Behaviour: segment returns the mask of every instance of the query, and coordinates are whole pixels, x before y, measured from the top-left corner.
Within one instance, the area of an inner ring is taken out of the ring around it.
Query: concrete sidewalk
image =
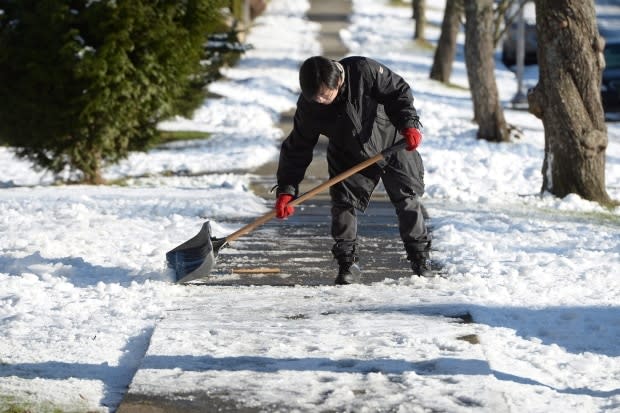
[[[333,241],[329,233],[330,216],[328,200],[320,200],[298,208],[295,215],[286,220],[273,220],[262,227],[232,243],[229,247],[222,249],[211,277],[196,282],[196,288],[214,288],[218,286],[279,286],[283,287],[333,285],[337,267],[330,250]],[[207,352],[201,357],[178,354],[163,357],[169,362],[165,366],[153,365],[152,360],[160,360],[162,351],[173,351],[170,341],[183,342],[185,335],[189,341],[211,327],[214,320],[209,318],[208,299],[184,303],[183,308],[169,312],[156,327],[143,360],[117,413],[141,413],[246,412],[289,411],[293,407],[265,405],[248,405],[244,394],[237,394],[233,391],[214,391],[208,386],[202,391],[189,391],[169,381],[164,384],[152,379],[153,375],[181,374],[194,375],[208,374],[218,367],[203,364],[214,360]],[[359,245],[361,260],[362,280],[364,284],[412,276],[398,232],[395,213],[391,204],[385,201],[373,201],[365,214],[359,216]],[[446,315],[437,317],[433,322],[446,324],[446,330],[455,329],[454,337],[458,335],[459,316]],[[254,365],[243,367],[261,372],[260,356]],[[192,359],[191,365],[176,364],[182,361]],[[243,320],[239,320],[236,328],[243,328]],[[274,274],[260,269],[278,270]]]
[[[213,279],[203,281],[203,284],[247,285],[256,284],[288,285],[301,284],[317,285],[333,283],[334,275],[329,249],[332,245],[328,230],[329,216],[328,204],[317,196],[316,203],[303,206],[293,218],[285,221],[272,222],[223,250],[219,257]],[[257,412],[265,409],[244,407],[228,398],[221,398],[205,393],[193,395],[189,399],[175,394],[151,392],[146,393],[135,389],[137,383],[133,382],[116,412],[123,413]],[[336,59],[343,57],[348,50],[340,40],[339,31],[347,27],[352,5],[350,0],[311,0],[308,18],[321,24],[320,42],[325,56]],[[314,160],[300,189],[303,193],[328,178],[325,158],[326,144],[322,137],[315,150]],[[255,177],[252,188],[257,195],[272,199],[274,195],[268,191],[274,184],[277,162],[271,162],[251,172]],[[279,126],[287,136],[292,127],[293,111],[282,114]],[[383,265],[394,266],[400,259],[395,255],[382,255]],[[260,267],[266,267],[268,262],[269,267],[278,269],[278,273],[261,274],[254,271]],[[234,270],[245,269],[254,272],[244,275],[237,274]],[[386,212],[381,208],[377,208],[377,216],[382,216]],[[304,249],[304,257],[299,256],[299,249]],[[379,231],[381,227],[375,227],[375,231]],[[392,233],[388,238],[394,238]]]
[[[211,277],[195,282],[202,285],[256,285],[289,286],[302,285],[306,286],[333,285],[337,270],[337,265],[330,252],[333,242],[330,233],[330,203],[326,200],[319,200],[297,208],[295,215],[285,220],[273,220],[221,250]],[[412,272],[399,235],[396,216],[393,206],[388,201],[374,200],[364,214],[358,214],[358,250],[362,272],[360,283],[367,284],[382,281],[388,278],[395,279],[412,276]],[[249,222],[239,222],[240,226]],[[432,225],[428,219],[427,224]]]
[[[340,38],[340,30],[345,29],[349,24],[349,17],[352,11],[352,0],[311,0],[307,17],[321,25],[319,40],[322,50],[322,55],[332,59],[340,59],[346,55],[348,51]],[[328,176],[326,159],[327,139],[321,136],[314,151],[313,160],[306,172],[305,180],[300,184],[300,192],[303,193],[316,186],[329,178]],[[263,165],[251,172],[257,175],[251,187],[255,193],[268,199],[273,199],[274,194],[269,192],[275,183],[275,173],[277,169],[277,160]],[[294,109],[281,115],[279,127],[283,132],[285,137],[289,134],[293,126]],[[326,199],[325,195],[318,195],[319,199]]]
[[[333,285],[337,270],[337,266],[330,251],[333,241],[330,234],[330,204],[327,194],[323,194],[298,207],[295,214],[287,220],[274,219],[221,250],[210,278],[197,281],[197,288],[211,288],[208,286],[308,286]],[[182,340],[185,334],[191,336],[213,322],[204,311],[204,303],[187,304],[187,309],[171,312],[156,326],[147,351],[117,412],[122,413],[160,413],[289,411],[288,406],[248,406],[242,394],[236,394],[229,389],[221,393],[215,393],[209,388],[192,393],[180,388],[176,382],[165,384],[151,379],[154,368],[165,375],[167,371],[184,372],[183,355],[167,358],[170,362],[164,366],[152,366],[153,360],[159,360],[162,349],[170,349],[169,339]],[[380,186],[375,193],[365,214],[359,214],[358,238],[362,283],[369,284],[385,280],[413,276],[399,234],[395,212]],[[325,56],[338,59],[346,55],[347,50],[340,40],[339,32],[348,26],[352,7],[351,0],[311,0],[307,17],[321,24],[320,40]],[[326,140],[322,136],[315,149],[313,161],[300,188],[302,193],[328,180],[326,160]],[[270,190],[275,183],[277,160],[250,172],[254,176],[251,187],[256,194],[270,200],[275,199]],[[280,126],[286,138],[292,127],[293,112],[282,114]],[[445,323],[449,330],[456,322],[448,316],[438,316],[433,322]],[[211,358],[207,353],[197,363],[208,371],[210,367],[203,364]],[[242,226],[254,220],[248,219],[233,223]],[[205,374],[188,367],[188,374]],[[243,328],[244,320],[239,320],[239,328]]]
[[[287,220],[273,220],[222,249],[210,277],[196,282],[199,288],[206,286],[234,286],[251,285],[290,286],[301,285],[308,286],[333,285],[337,270],[337,266],[330,251],[333,241],[330,234],[330,204],[327,194],[322,194],[298,207],[295,214]],[[183,390],[150,383],[148,374],[142,374],[143,370],[148,370],[148,359],[157,356],[158,348],[166,345],[166,336],[193,333],[208,321],[203,313],[196,313],[176,311],[157,325],[144,359],[118,409],[118,413],[201,412],[250,412],[269,411],[274,407],[286,410],[285,406],[245,406],[241,395],[213,394],[207,388],[203,392],[187,394]],[[366,213],[359,215],[359,230],[358,237],[362,283],[369,284],[390,278],[395,279],[413,276],[399,235],[395,211],[379,186]],[[339,32],[348,26],[352,7],[351,0],[311,0],[307,17],[321,24],[320,40],[324,56],[336,59],[346,56],[347,50],[340,39]],[[313,161],[300,188],[302,193],[328,180],[326,157],[327,140],[322,136],[315,149]],[[275,199],[270,190],[275,183],[277,160],[250,171],[254,177],[251,187],[256,194],[270,200]],[[286,138],[292,127],[293,112],[282,114],[280,126]],[[254,220],[248,219],[234,223],[242,226]],[[192,323],[184,325],[183,318],[192,319]],[[446,323],[454,322],[447,318]]]

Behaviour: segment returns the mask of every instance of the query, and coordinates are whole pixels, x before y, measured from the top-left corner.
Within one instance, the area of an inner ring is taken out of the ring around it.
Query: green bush
[[[220,25],[222,0],[0,0],[0,134],[0,140],[16,148],[17,155],[30,159],[38,166],[57,173],[69,169],[77,179],[90,183],[101,183],[101,168],[126,157],[129,151],[145,149],[157,139],[156,125],[162,120],[176,114],[187,114],[201,102],[209,68],[203,61],[208,31]]]

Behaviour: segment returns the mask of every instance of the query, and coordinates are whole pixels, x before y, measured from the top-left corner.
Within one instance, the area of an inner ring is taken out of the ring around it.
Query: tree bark
[[[474,120],[478,123],[479,129],[476,138],[496,142],[508,142],[510,138],[508,127],[505,120],[503,109],[500,104],[497,86],[494,73],[495,68],[494,59],[494,43],[493,39],[494,25],[493,0],[464,0],[464,7],[466,19],[465,28],[466,35],[465,50],[466,63],[468,78],[474,109]]]
[[[430,78],[445,83],[449,83],[452,67],[456,52],[456,42],[461,23],[461,18],[463,11],[462,0],[447,0],[442,23],[441,32],[436,50],[435,51],[433,63],[430,74]]]
[[[601,78],[605,63],[603,54],[604,42],[597,29],[594,0],[537,0],[536,5],[538,46],[539,82],[528,96],[530,111],[542,120],[545,132],[545,156],[542,169],[543,184],[541,189],[561,198],[574,192],[586,199],[609,205],[611,200],[605,189],[605,153],[608,141],[600,93]]]
[[[424,37],[426,22],[425,12],[426,6],[426,0],[412,0],[413,13],[413,17],[415,22],[414,39],[418,40],[420,39],[424,39]]]

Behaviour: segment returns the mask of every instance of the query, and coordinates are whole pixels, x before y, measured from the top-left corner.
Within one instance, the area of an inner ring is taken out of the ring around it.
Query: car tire
[[[513,56],[509,55],[505,50],[503,51],[502,52],[502,61],[505,66],[509,68],[510,67],[515,65],[516,64],[516,60],[514,54]]]

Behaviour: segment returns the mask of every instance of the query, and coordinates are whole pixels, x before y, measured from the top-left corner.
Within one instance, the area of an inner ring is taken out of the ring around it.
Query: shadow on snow
[[[360,359],[298,358],[278,358],[255,356],[233,356],[229,357],[187,356],[147,356],[142,363],[141,369],[170,370],[178,370],[196,372],[220,371],[235,372],[277,373],[281,371],[320,372],[363,374],[380,373],[388,375],[399,375],[411,373],[421,376],[440,376],[453,375],[480,376],[493,375],[496,379],[521,384],[542,386],[563,394],[585,395],[593,397],[607,398],[620,395],[620,389],[605,391],[583,388],[556,388],[531,379],[491,369],[487,361],[475,359],[439,358],[418,362],[413,362],[400,359],[380,359],[364,360]],[[127,385],[127,368],[109,366],[107,363],[98,365],[90,364],[53,362],[26,363],[3,366],[0,377],[16,376],[26,379],[42,378],[56,380],[75,378],[86,380],[102,380],[109,386],[113,384],[118,388],[112,393],[120,393],[123,381]],[[123,396],[110,394],[105,401],[114,403]]]

